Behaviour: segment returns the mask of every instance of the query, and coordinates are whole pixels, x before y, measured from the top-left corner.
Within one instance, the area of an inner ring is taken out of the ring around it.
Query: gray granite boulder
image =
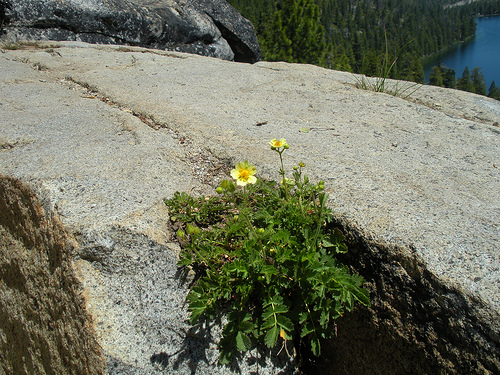
[[[324,180],[337,223],[349,240],[349,251],[344,262],[365,277],[373,305],[357,309],[334,322],[335,338],[323,343],[324,355],[307,363],[309,374],[500,374],[500,101],[457,90],[423,86],[408,99],[357,89],[354,75],[302,64],[270,63],[242,64],[183,53],[69,42],[51,43],[0,52],[0,172],[32,184],[78,242],[74,266],[86,292],[86,305],[95,322],[96,336],[106,358],[107,374],[236,374],[236,370],[216,366],[219,323],[189,327],[184,299],[188,288],[176,274],[176,257],[179,250],[163,200],[178,191],[213,194],[214,188],[238,161],[247,160],[258,167],[258,177],[278,178],[279,160],[267,142],[273,138],[285,137],[291,146],[284,155],[285,170],[303,161],[311,181]],[[284,349],[280,355],[255,351],[237,362],[241,374],[281,374],[294,373]]]
[[[179,51],[241,62],[254,63],[260,59],[260,51],[253,25],[224,0],[65,0],[61,1],[29,0],[5,0],[0,10],[5,15],[3,40],[13,42],[21,40],[35,40],[80,41],[101,44],[121,44]]]

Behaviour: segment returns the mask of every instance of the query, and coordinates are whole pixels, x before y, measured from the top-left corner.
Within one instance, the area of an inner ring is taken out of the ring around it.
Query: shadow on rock
[[[214,351],[213,347],[215,343],[212,330],[215,323],[211,324],[206,320],[201,323],[195,325],[185,332],[175,332],[183,338],[183,343],[180,349],[173,353],[168,353],[162,352],[153,354],[150,358],[151,364],[165,368],[170,365],[175,370],[179,370],[186,361],[192,374],[195,374],[200,362],[204,362],[208,365],[212,365],[214,361],[210,361],[209,357],[215,357],[209,353]]]
[[[218,361],[219,352],[217,348],[217,343],[221,336],[225,315],[221,314],[213,320],[206,319],[188,329],[186,332],[175,332],[184,339],[181,348],[173,353],[160,352],[153,354],[150,358],[150,362],[155,366],[164,369],[170,366],[177,371],[185,367],[186,362],[192,374],[196,374],[200,367],[200,362],[204,362],[205,366],[214,367],[219,366]],[[240,374],[263,374],[262,369],[273,368],[272,372],[281,375],[297,374],[294,361],[289,357],[284,347],[280,347],[272,349],[262,347],[258,347],[247,353],[239,353],[235,355],[231,363],[228,367],[233,373]]]

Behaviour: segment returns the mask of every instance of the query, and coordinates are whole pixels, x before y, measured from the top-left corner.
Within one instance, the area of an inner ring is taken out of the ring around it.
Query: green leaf
[[[251,341],[249,337],[244,333],[242,331],[238,331],[237,335],[236,336],[236,348],[240,351],[245,351],[251,348]]]
[[[299,323],[302,324],[308,319],[308,313],[304,311],[299,314]]]
[[[313,332],[315,332],[314,325],[309,321],[307,321],[302,327],[301,333],[300,336],[303,337],[304,337]]]
[[[370,301],[369,294],[368,290],[363,288],[355,288],[357,289],[353,290],[353,293],[356,299],[361,303],[366,306],[368,306],[370,305]]]
[[[202,301],[194,301],[196,302],[191,302],[189,305],[189,309],[191,310],[190,323],[191,325],[195,324],[200,316],[204,314],[207,308],[207,304]]]
[[[321,352],[321,347],[319,337],[318,339],[316,335],[314,335],[312,339],[311,337],[311,343],[310,341],[311,346],[311,350],[314,355],[318,357],[320,356]]]
[[[324,207],[326,206],[328,199],[328,194],[324,193],[320,193],[318,196],[319,201],[321,206]]]
[[[254,323],[250,321],[244,321],[240,323],[239,327],[242,332],[246,333],[250,333],[255,327]]]
[[[328,322],[329,322],[330,316],[329,310],[325,309],[324,308],[321,312],[320,317],[320,325],[324,327],[327,326]]]
[[[264,341],[267,347],[272,348],[275,346],[279,335],[280,330],[279,330],[278,326],[275,325],[267,332],[265,336]]]
[[[276,314],[280,314],[288,312],[288,310],[287,306],[283,305],[272,304],[265,308],[262,317],[265,320],[275,315]]]
[[[276,320],[272,314],[269,318],[264,321],[261,327],[261,329],[266,330],[271,328],[272,327],[276,326]]]
[[[283,315],[279,315],[277,318],[277,323],[280,327],[289,332],[293,331],[294,327],[292,322],[287,316]]]
[[[300,127],[299,131],[305,133],[307,133],[311,130],[308,128],[303,128],[305,127],[301,128]]]

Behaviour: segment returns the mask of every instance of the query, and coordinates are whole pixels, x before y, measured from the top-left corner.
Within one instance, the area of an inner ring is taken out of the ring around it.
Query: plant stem
[[[318,206],[316,203],[316,198],[313,192],[313,196],[312,199],[316,213],[317,221],[316,225],[317,225],[315,234],[313,242],[315,247],[317,248],[317,238],[318,238],[322,223],[321,218],[321,217],[323,210],[323,200],[320,199],[319,204]]]
[[[289,197],[290,199],[290,194],[288,185],[285,180],[285,173],[283,160],[282,155],[284,149],[280,151],[278,149],[277,151],[279,154],[281,164],[281,168],[280,173],[282,177],[282,185],[283,185],[285,189],[285,193],[288,201]]]
[[[254,227],[245,211],[246,208],[248,208],[248,195],[245,187],[244,186],[243,190],[244,200],[243,198],[244,204],[243,210],[242,208],[238,206],[235,195],[233,195],[235,205],[247,224],[250,230],[257,240],[260,246],[264,260],[266,257],[266,252],[261,240],[256,232]]]

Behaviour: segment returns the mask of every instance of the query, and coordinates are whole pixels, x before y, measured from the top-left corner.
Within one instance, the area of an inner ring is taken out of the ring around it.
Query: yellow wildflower
[[[240,186],[244,186],[248,183],[252,184],[256,183],[257,179],[254,175],[257,171],[256,167],[252,165],[246,161],[244,162],[240,162],[236,164],[235,168],[231,172],[231,176],[236,180],[236,184]]]
[[[284,148],[288,148],[289,146],[285,138],[282,138],[278,140],[277,139],[273,139],[268,143],[271,145],[271,149],[275,149],[283,147]]]

